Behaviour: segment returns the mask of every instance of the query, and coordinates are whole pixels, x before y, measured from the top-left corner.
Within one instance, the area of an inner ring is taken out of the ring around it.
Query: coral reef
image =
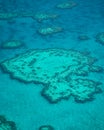
[[[57,8],[64,9],[69,9],[75,7],[77,4],[76,3],[72,1],[68,1],[68,2],[61,3],[56,6]]]
[[[86,35],[81,35],[77,37],[79,38],[78,39],[81,41],[85,41],[91,39]]]
[[[1,48],[5,49],[9,49],[16,48],[23,46],[23,43],[20,41],[14,40],[10,40],[12,41],[7,41],[1,44]]]
[[[96,36],[96,41],[102,44],[103,46],[104,44],[104,32],[100,33],[99,32]]]
[[[42,13],[38,13],[34,15],[33,14],[32,18],[35,19],[40,22],[44,20],[53,19],[54,19],[59,15],[54,14]]]
[[[21,12],[20,14],[19,12],[19,17],[31,17],[35,15],[35,13],[33,12]]]
[[[13,121],[7,121],[5,117],[1,115],[0,116],[0,130],[17,130],[16,125]]]
[[[7,12],[3,12],[1,13],[0,14],[0,20],[9,20],[13,18],[22,17],[32,17],[36,14],[33,13],[23,12],[14,12],[16,13],[11,12],[5,13]]]
[[[101,91],[102,84],[96,81],[94,81],[88,78],[86,78],[90,72],[102,72],[103,68],[102,68],[98,66],[94,65],[96,59],[88,55],[84,55],[83,53],[73,50],[55,49],[47,49],[45,50],[31,50],[25,53],[15,57],[11,59],[6,60],[1,63],[1,67],[7,72],[11,74],[12,76],[13,77],[24,82],[29,82],[40,83],[44,85],[44,89],[42,90],[41,94],[48,99],[51,103],[55,103],[61,100],[62,99],[67,99],[71,96],[73,96],[77,102],[84,102],[92,100],[94,96],[94,94],[102,92]]]
[[[91,66],[93,67],[89,68],[90,71],[95,72],[102,72],[103,70],[103,68],[99,66]]]
[[[13,18],[18,17],[18,13],[0,13],[0,20],[7,20]]]
[[[40,22],[44,20],[53,19],[57,18],[59,16],[56,14],[42,13],[33,13],[35,12],[30,13],[26,12],[16,13],[7,13],[4,12],[0,13],[0,20],[8,20],[12,18],[19,17],[30,17]]]
[[[47,28],[42,28],[38,30],[38,33],[42,35],[47,35],[57,33],[62,31],[63,29],[60,27],[45,27]]]
[[[40,127],[39,130],[54,130],[54,128],[52,126],[48,125],[44,125]]]

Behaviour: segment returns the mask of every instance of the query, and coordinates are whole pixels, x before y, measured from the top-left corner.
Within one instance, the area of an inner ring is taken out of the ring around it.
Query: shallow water
[[[97,65],[104,67],[104,43],[103,45],[98,42],[97,43],[95,38],[98,33],[104,32],[104,2],[101,0],[94,0],[92,1],[88,0],[82,1],[74,0],[77,4],[76,6],[70,9],[60,9],[56,8],[56,5],[67,1],[61,0],[55,0],[51,1],[47,0],[41,0],[41,2],[36,0],[20,0],[16,1],[12,0],[4,2],[3,0],[0,0],[0,7],[1,5],[0,12],[3,13],[16,12],[20,13],[24,12],[27,13],[31,13],[44,12],[52,14],[56,14],[60,15],[57,18],[53,19],[44,20],[40,22],[30,17],[17,17],[10,19],[0,19],[0,43],[2,46],[2,43],[9,40],[14,39],[22,41],[26,45],[21,47],[13,49],[6,49],[0,48],[0,60],[1,62],[5,60],[13,57],[17,54],[19,54],[31,49],[44,49],[53,48],[72,49],[80,51],[86,53],[90,53],[90,55],[98,58]],[[6,115],[7,119],[15,122],[18,130],[38,130],[41,125],[52,125],[55,130],[103,130],[104,126],[104,93],[94,95],[95,99],[93,101],[84,103],[76,103],[72,97],[68,100],[63,100],[55,104],[50,103],[43,97],[40,94],[43,87],[41,84],[28,83],[28,84],[19,81],[10,77],[9,74],[5,73],[0,68],[0,115]],[[40,28],[50,26],[54,26],[52,25],[62,27],[63,31],[58,33],[52,34],[45,36],[41,35],[36,31]],[[92,75],[91,74],[88,76],[97,81],[104,83],[104,72]],[[77,38],[80,36],[88,36],[89,40],[81,40]]]

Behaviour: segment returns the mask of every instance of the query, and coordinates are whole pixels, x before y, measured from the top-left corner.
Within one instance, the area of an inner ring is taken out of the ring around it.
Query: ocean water
[[[102,44],[98,41],[96,41],[96,35],[100,33],[104,33],[104,0],[84,0],[73,0],[76,4],[76,6],[68,9],[61,9],[56,7],[58,4],[69,1],[63,0],[52,0],[54,1],[46,0],[17,0],[19,1],[11,0],[0,0],[0,59],[0,63],[7,59],[12,58],[18,54],[24,53],[29,50],[33,49],[37,50],[51,49],[55,48],[63,49],[67,49],[76,50],[92,56],[97,58],[99,60],[95,63],[103,68],[104,68],[104,39]],[[18,130],[39,130],[39,127],[45,125],[50,125],[56,130],[104,130],[104,93],[96,94],[94,96],[94,100],[81,103],[75,102],[73,97],[71,97],[67,100],[62,100],[56,103],[51,103],[45,98],[40,94],[44,87],[42,84],[28,83],[21,82],[15,78],[11,78],[9,74],[4,72],[0,66],[0,115],[4,115],[9,121],[14,121],[16,124]],[[24,13],[26,14],[47,13],[52,14],[56,14],[59,16],[51,20],[51,18],[44,20],[40,21],[29,16],[20,15]],[[54,26],[62,28],[61,32],[45,35],[39,34],[38,30],[41,28],[52,27],[56,27]],[[2,46],[5,42],[11,40],[15,40],[22,41],[24,45],[20,47],[14,48],[3,48]],[[99,73],[89,74],[89,77],[96,81],[104,83],[104,73],[103,71]],[[8,18],[5,19],[1,17],[2,13],[19,13],[18,17]],[[86,36],[87,39],[84,40],[79,38],[81,36]],[[102,85],[102,92],[104,89],[104,85]]]

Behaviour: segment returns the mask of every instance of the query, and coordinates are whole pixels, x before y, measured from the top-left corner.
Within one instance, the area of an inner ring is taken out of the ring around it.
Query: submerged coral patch
[[[5,13],[0,13],[0,20],[7,20],[13,18],[18,17],[18,13],[7,13],[3,12]]]
[[[73,96],[77,102],[85,102],[93,99],[94,94],[97,93],[101,92],[101,90],[102,84],[96,81],[90,80],[92,79],[87,78],[89,73],[92,72],[102,72],[102,68],[98,66],[98,67],[93,64],[97,60],[94,58],[77,51],[72,50],[56,49],[48,49],[46,50],[32,50],[8,60],[5,61],[1,63],[1,67],[15,78],[25,82],[29,82],[40,83],[44,85],[44,89],[42,90],[41,94],[48,99],[51,103],[55,103],[61,100],[62,99],[67,99],[71,96]]]
[[[57,8],[64,9],[69,9],[77,5],[76,3],[72,1],[68,1],[68,2],[61,3],[56,6]]]
[[[53,14],[43,13],[38,13],[34,15],[33,14],[32,18],[38,20],[40,22],[44,20],[53,19],[55,19],[58,15],[57,14]]]
[[[100,33],[99,32],[96,36],[96,41],[102,44],[103,46],[104,44],[104,32]]]
[[[10,40],[12,41],[7,41],[1,44],[1,48],[8,49],[17,48],[22,46],[24,44],[20,41],[14,40]]]
[[[17,130],[16,125],[13,121],[7,121],[5,117],[1,115],[0,116],[0,130]]]
[[[79,38],[78,39],[81,41],[85,41],[91,39],[86,35],[81,35],[77,37]]]
[[[54,130],[54,128],[50,125],[44,125],[40,127],[39,130]]]
[[[43,35],[47,35],[57,33],[62,31],[63,29],[60,27],[48,27],[44,28],[40,28],[38,31],[39,34]]]

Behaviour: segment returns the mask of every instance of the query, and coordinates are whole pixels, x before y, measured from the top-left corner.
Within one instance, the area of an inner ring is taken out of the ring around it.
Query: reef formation
[[[60,32],[62,32],[63,29],[60,27],[47,27],[45,28],[40,28],[38,31],[38,33],[45,36],[50,34],[54,34]]]
[[[74,7],[78,4],[72,1],[68,1],[68,2],[61,3],[56,6],[57,8],[64,9],[69,9]]]
[[[54,128],[50,125],[44,125],[40,127],[39,130],[54,130]]]
[[[58,17],[58,15],[57,14],[43,13],[45,12],[40,13],[36,13],[32,12],[33,13],[23,12],[14,12],[16,13],[11,12],[7,13],[5,12],[1,12],[0,15],[0,20],[8,20],[13,18],[17,18],[20,17],[18,18],[25,17],[31,17],[36,20],[40,22],[44,20],[54,19]]]
[[[78,35],[78,40],[82,41],[86,41],[90,39],[89,36],[85,35],[80,35],[79,37]]]
[[[102,33],[98,33],[96,36],[96,41],[103,45],[104,45],[104,32],[100,32]]]
[[[0,20],[8,20],[9,19],[18,17],[19,14],[17,13],[4,13],[6,12],[2,13],[4,12],[0,13]]]
[[[15,40],[9,40],[11,41],[7,41],[1,44],[1,48],[5,49],[9,49],[18,48],[24,45],[23,44],[21,41]]]
[[[58,17],[58,15],[57,14],[53,14],[43,13],[38,13],[34,15],[33,14],[32,18],[35,19],[40,22],[44,20],[54,19]]]
[[[13,121],[7,121],[5,117],[1,115],[0,116],[0,130],[17,130],[16,125]]]
[[[101,91],[102,83],[89,79],[88,74],[91,72],[102,72],[103,68],[99,66],[94,65],[96,58],[84,54],[78,51],[73,50],[57,49],[47,49],[45,50],[31,50],[25,53],[19,55],[11,59],[6,60],[1,63],[1,67],[7,72],[10,73],[13,78],[29,83],[29,82],[40,83],[44,85],[44,88],[41,93],[44,97],[48,99],[51,103],[55,103],[61,100],[62,99],[69,99],[70,96],[73,96],[76,102],[80,102],[82,103],[93,99],[94,98],[94,94],[102,92]]]

